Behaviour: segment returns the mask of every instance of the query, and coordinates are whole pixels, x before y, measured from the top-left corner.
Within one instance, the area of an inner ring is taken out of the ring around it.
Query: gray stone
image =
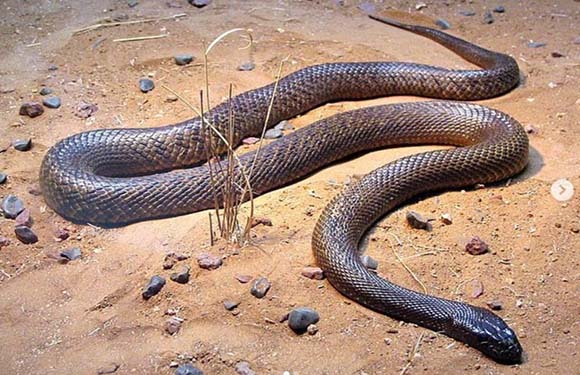
[[[377,261],[373,258],[367,255],[363,255],[359,258],[361,259],[361,263],[368,269],[375,271],[378,269],[378,261]]]
[[[152,277],[147,285],[144,289],[142,293],[142,297],[147,300],[148,299],[159,293],[165,284],[166,282],[164,278],[158,275],[156,275]]]
[[[530,48],[538,48],[543,47],[547,45],[547,43],[543,42],[530,41],[527,45]]]
[[[281,131],[288,130],[293,130],[295,129],[293,125],[289,122],[286,120],[281,121],[281,122],[274,126],[274,129],[283,130]]]
[[[58,66],[54,64],[50,64],[48,67],[49,72],[50,71],[54,71],[58,70]]]
[[[128,0],[128,2],[127,3],[130,8],[132,8],[138,5],[140,3],[136,0]]]
[[[223,264],[223,260],[219,257],[212,255],[213,254],[201,253],[197,258],[198,264],[200,268],[210,270],[214,270],[218,268]]]
[[[80,248],[78,247],[74,247],[60,252],[60,256],[69,261],[75,260],[80,258],[82,254]]]
[[[443,30],[446,30],[451,28],[451,24],[447,21],[443,19],[439,19],[435,22],[438,27]]]
[[[417,229],[421,229],[429,231],[433,228],[432,227],[429,221],[421,215],[418,213],[414,211],[408,211],[406,214],[406,219],[408,223],[412,228]]]
[[[47,87],[43,87],[39,92],[40,95],[45,96],[53,93],[53,91],[52,89]]]
[[[182,284],[186,284],[189,281],[190,277],[190,268],[187,266],[182,266],[179,272],[172,273],[170,277],[171,280],[178,283]]]
[[[492,24],[495,20],[491,12],[489,10],[484,13],[483,23],[488,24]]]
[[[152,91],[155,87],[154,81],[148,78],[143,78],[139,80],[139,87],[141,91],[141,92],[146,93]]]
[[[477,15],[476,14],[476,12],[469,10],[463,10],[459,12],[459,14],[465,16],[469,17]]]
[[[22,243],[27,244],[32,244],[37,242],[38,238],[36,234],[32,231],[32,229],[26,226],[16,226],[14,231],[16,236]]]
[[[240,305],[240,301],[224,300],[223,303],[225,309],[229,311],[231,311]]]
[[[0,173],[0,185],[4,184],[7,180],[7,175],[1,172]]]
[[[311,324],[315,324],[319,321],[320,317],[318,313],[314,310],[309,308],[304,307],[300,307],[295,309],[290,312],[288,320],[288,324],[291,329],[295,332],[299,334],[306,332],[308,328]]]
[[[174,56],[175,62],[176,64],[181,66],[190,64],[193,60],[194,59],[193,55],[187,54],[182,54]]]
[[[60,107],[61,105],[61,100],[59,97],[55,96],[50,96],[52,97],[48,97],[43,100],[43,105],[49,108],[55,109]]]
[[[493,10],[493,12],[498,13],[504,13],[505,11],[505,7],[500,5],[501,6],[496,6]]]
[[[189,3],[194,6],[198,8],[200,8],[204,7],[210,3],[212,1],[210,0],[188,0]]]
[[[183,364],[179,365],[174,374],[175,375],[203,375],[203,372],[199,369],[188,363],[187,364]]]
[[[172,316],[166,321],[165,326],[165,330],[168,334],[173,335],[177,333],[180,329],[183,322],[183,319],[180,318],[175,316]]]
[[[11,219],[15,219],[25,208],[24,203],[17,197],[13,195],[7,195],[3,200],[1,206],[3,213],[4,217]]]
[[[253,296],[260,299],[264,297],[267,293],[271,287],[271,284],[266,277],[258,277],[253,283],[250,292]]]
[[[239,65],[238,68],[239,71],[251,71],[255,69],[255,64],[252,62],[246,62]]]
[[[267,139],[276,139],[282,137],[283,134],[281,130],[273,128],[272,129],[268,129],[265,133],[264,138]]]
[[[243,361],[236,363],[235,370],[238,375],[256,375],[256,374],[250,367],[249,363],[244,361]]]
[[[26,102],[21,105],[21,106],[19,110],[19,114],[27,116],[31,118],[34,118],[43,114],[44,110],[40,103],[36,102]]]
[[[32,145],[32,141],[30,137],[26,139],[19,139],[15,140],[12,144],[14,148],[15,149],[19,151],[26,151],[30,150]]]

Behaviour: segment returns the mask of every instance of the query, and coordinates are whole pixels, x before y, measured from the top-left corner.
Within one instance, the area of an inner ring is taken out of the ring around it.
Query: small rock
[[[43,105],[49,108],[55,109],[60,107],[61,105],[61,100],[59,97],[55,96],[50,96],[52,97],[48,97],[43,100]]]
[[[314,324],[310,324],[307,329],[308,334],[310,335],[314,335],[319,332],[318,326]]]
[[[12,144],[14,148],[15,149],[22,152],[30,150],[32,145],[32,141],[30,137],[26,139],[21,139],[15,140]]]
[[[147,285],[144,289],[142,293],[142,297],[146,300],[150,299],[150,298],[159,293],[165,284],[166,282],[164,278],[160,276],[156,275],[152,277]]]
[[[297,308],[291,311],[289,315],[288,322],[289,327],[296,333],[301,334],[307,331],[308,327],[309,326],[318,322],[320,318],[319,314],[314,310],[309,308],[301,307],[302,308]]]
[[[423,3],[419,3],[415,5],[415,9],[418,11],[422,9],[427,8],[427,4]]]
[[[441,221],[446,225],[451,225],[453,221],[452,222],[452,217],[449,213],[445,213],[441,215]]]
[[[174,102],[178,100],[178,97],[172,94],[171,94],[167,96],[165,100],[167,102]]]
[[[7,175],[1,172],[0,173],[0,185],[4,184],[7,180]]]
[[[44,96],[49,95],[53,93],[53,90],[47,87],[43,87],[39,92],[40,95]]]
[[[560,58],[565,57],[565,55],[559,52],[555,51],[551,53],[551,56],[554,58]]]
[[[271,219],[270,219],[266,217],[254,217],[252,220],[251,226],[252,228],[258,225],[271,226],[273,225]]]
[[[482,282],[478,280],[473,280],[471,284],[472,290],[471,297],[475,299],[476,298],[480,297],[484,292],[484,288]]]
[[[15,219],[25,208],[24,203],[17,197],[13,195],[7,195],[3,200],[1,206],[3,213],[4,217],[11,219]]]
[[[243,284],[247,283],[252,280],[252,276],[248,275],[243,275],[239,274],[234,276],[239,282]]]
[[[251,145],[256,143],[260,141],[260,139],[255,137],[249,137],[244,139],[243,139],[242,143],[246,145]]]
[[[90,117],[95,113],[98,111],[98,107],[96,105],[89,103],[85,102],[81,102],[76,109],[74,114],[78,117],[85,119]]]
[[[68,262],[68,261],[72,261],[80,258],[82,254],[81,251],[82,250],[78,247],[74,247],[60,252],[60,257],[61,257]]]
[[[42,194],[42,192],[39,186],[37,185],[32,185],[28,187],[28,193],[34,196],[41,196]]]
[[[465,249],[469,254],[474,255],[480,255],[486,253],[489,249],[488,245],[482,240],[479,237],[475,236],[473,237],[472,237],[470,241],[466,244]]]
[[[166,321],[165,326],[165,330],[168,334],[173,335],[177,333],[180,329],[183,322],[183,320],[182,319],[175,316],[172,316]]]
[[[0,236],[0,249],[7,246],[11,243],[9,238]]]
[[[181,55],[177,55],[174,57],[175,61],[176,64],[181,66],[189,64],[193,61],[194,57],[192,55],[188,54],[179,54]]]
[[[17,215],[15,219],[15,225],[20,225],[30,227],[32,226],[32,219],[30,215],[30,211],[27,209],[25,209]]]
[[[235,370],[238,375],[256,375],[256,374],[250,367],[248,362],[242,361],[243,362],[238,362],[235,367]]]
[[[182,266],[179,272],[173,273],[171,274],[170,279],[175,282],[182,284],[187,284],[190,278],[190,268],[187,266]]]
[[[538,48],[543,47],[547,45],[547,43],[543,42],[530,41],[527,45],[529,49],[530,48]]]
[[[120,367],[120,365],[116,363],[111,363],[102,367],[97,370],[97,374],[100,375],[112,374],[116,372]]]
[[[274,129],[283,130],[281,131],[288,130],[293,130],[295,129],[293,125],[289,122],[285,120],[281,121],[281,122],[274,126]]]
[[[524,301],[521,299],[517,299],[516,302],[516,307],[520,308],[524,305]]]
[[[469,17],[477,15],[476,14],[476,12],[469,10],[463,10],[459,12],[459,14],[465,16]]]
[[[485,24],[492,24],[495,20],[493,16],[491,10],[490,12],[489,10],[484,13],[483,22]]]
[[[272,129],[268,129],[265,133],[264,138],[267,139],[276,139],[282,137],[283,134],[281,130],[273,128]]]
[[[240,305],[240,301],[224,300],[223,303],[225,309],[229,311],[231,311]]]
[[[503,306],[501,302],[496,300],[492,301],[487,302],[487,305],[491,310],[498,311],[503,309]]]
[[[376,271],[378,267],[378,261],[367,255],[363,255],[359,258],[361,259],[361,263],[368,269]]]
[[[189,4],[190,4],[198,8],[201,8],[207,6],[210,2],[212,0],[188,0]]]
[[[206,253],[201,253],[197,258],[198,264],[200,268],[210,270],[214,270],[218,268],[223,264],[223,260],[219,257]]]
[[[37,102],[27,102],[22,104],[19,110],[19,114],[27,116],[31,118],[34,118],[43,114],[44,110],[41,104]]]
[[[179,253],[171,252],[167,254],[166,254],[164,258],[163,269],[170,269],[179,261],[185,260],[189,258],[189,256],[185,254]]]
[[[259,277],[254,281],[251,289],[250,292],[253,296],[260,299],[264,297],[267,293],[271,287],[271,284],[266,277]]]
[[[58,70],[58,66],[54,64],[50,64],[48,67],[49,72],[50,71],[54,71]]]
[[[580,43],[580,36],[579,36],[575,38],[573,42],[574,44],[579,45]]]
[[[505,11],[505,7],[500,5],[501,6],[496,6],[493,10],[493,12],[498,13],[504,13]]]
[[[306,267],[302,270],[301,274],[306,277],[310,279],[321,280],[325,278],[324,273],[322,269],[318,267]]]
[[[26,226],[16,226],[14,230],[16,236],[22,243],[27,244],[32,244],[38,242],[38,238],[36,234],[32,231],[32,229]]]
[[[376,12],[376,8],[375,4],[368,1],[365,1],[358,5],[358,8],[365,13],[370,14],[374,13]]]
[[[147,93],[153,90],[155,87],[154,81],[148,78],[143,78],[139,80],[139,88],[143,93]]]
[[[136,0],[128,0],[128,2],[127,3],[130,8],[132,8],[138,5],[140,3]]]
[[[199,369],[188,363],[187,364],[183,364],[179,365],[174,374],[175,375],[203,375],[203,372]]]
[[[432,229],[430,222],[421,215],[418,213],[414,211],[408,211],[406,214],[406,219],[409,225],[413,228],[417,229],[421,229],[429,231]]]
[[[536,134],[537,132],[537,130],[533,125],[529,124],[525,126],[525,131],[529,134]]]
[[[450,23],[447,21],[443,19],[438,19],[435,23],[440,29],[445,30],[450,29],[451,27]]]
[[[240,71],[251,71],[255,69],[255,64],[252,62],[247,62],[240,64],[237,69]]]
[[[59,241],[63,241],[69,238],[70,234],[68,230],[66,229],[57,229],[55,232],[55,238]]]

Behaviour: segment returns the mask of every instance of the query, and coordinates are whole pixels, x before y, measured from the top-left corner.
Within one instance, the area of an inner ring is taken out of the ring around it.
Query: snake
[[[521,124],[505,113],[481,105],[464,102],[496,97],[516,88],[520,78],[518,65],[510,55],[488,50],[439,30],[371,15],[376,20],[430,39],[475,65],[478,69],[452,69],[408,62],[332,62],[302,68],[268,85],[233,96],[203,115],[176,124],[152,128],[115,128],[86,131],[61,140],[48,150],[41,165],[39,180],[46,204],[69,221],[106,226],[121,226],[140,221],[176,216],[213,208],[222,197],[225,174],[213,173],[206,161],[210,145],[217,152],[223,152],[250,136],[261,134],[264,129],[330,102],[358,100],[397,95],[429,97],[435,100],[366,107],[324,118],[251,152],[240,155],[234,166],[223,160],[224,168],[231,168],[237,182],[246,174],[255,196],[289,184],[329,164],[363,152],[392,146],[415,145],[444,145],[453,147],[411,155],[386,164],[347,186],[324,208],[315,226],[311,242],[315,258],[331,285],[346,297],[390,317],[422,326],[467,344],[499,363],[514,364],[522,362],[523,350],[515,332],[503,319],[488,309],[415,291],[392,283],[366,267],[361,260],[360,242],[373,223],[414,197],[441,191],[497,182],[521,172],[527,164],[529,144],[527,135]],[[208,122],[219,132],[229,135],[230,145],[212,135]]]

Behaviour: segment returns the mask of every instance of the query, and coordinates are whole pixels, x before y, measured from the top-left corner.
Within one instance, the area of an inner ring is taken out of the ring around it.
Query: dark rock
[[[54,71],[58,70],[58,66],[54,64],[50,64],[48,67],[49,72],[50,71]]]
[[[270,226],[274,225],[273,224],[270,218],[264,217],[254,217],[253,219],[252,217],[251,227],[254,227],[258,225]]]
[[[302,308],[297,308],[291,311],[289,315],[288,322],[289,327],[295,332],[299,334],[306,332],[308,328],[311,324],[315,324],[319,321],[320,317],[318,313],[314,310],[309,308],[301,307]]]
[[[189,256],[181,253],[169,252],[171,253],[166,254],[165,259],[164,257],[163,269],[170,269],[179,261],[181,261],[189,258]]]
[[[189,281],[190,277],[190,268],[187,266],[182,266],[179,272],[173,273],[171,274],[170,279],[175,282],[182,284],[186,284]]]
[[[85,119],[90,117],[95,113],[98,111],[98,107],[96,105],[89,103],[85,102],[81,102],[74,112],[75,116]]]
[[[492,24],[495,20],[491,12],[489,10],[484,13],[483,23],[488,24]]]
[[[32,229],[26,226],[16,226],[14,231],[16,236],[22,243],[27,244],[32,244],[38,242],[38,238],[36,234],[32,231]]]
[[[32,226],[32,219],[30,215],[30,211],[27,209],[25,209],[17,215],[15,219],[15,225],[19,226],[20,225],[30,227]]]
[[[475,236],[465,245],[465,250],[472,255],[480,255],[486,253],[489,249],[488,245],[482,240],[479,237]]]
[[[111,363],[102,367],[97,370],[97,374],[100,375],[112,374],[116,372],[120,367],[120,365],[116,363]]]
[[[182,54],[174,56],[175,62],[176,64],[181,66],[190,64],[193,60],[194,58],[192,55],[188,54]]]
[[[429,231],[432,229],[431,223],[421,215],[418,213],[414,211],[408,211],[406,214],[406,219],[409,225],[413,228],[417,229],[421,229]]]
[[[44,96],[49,95],[53,93],[53,90],[47,87],[43,87],[39,92],[40,95]]]
[[[524,129],[529,134],[536,134],[537,132],[537,130],[533,125],[529,124],[527,125],[526,125]]]
[[[238,362],[235,367],[235,370],[238,375],[256,375],[256,374],[250,367],[249,363],[244,361],[240,362]]]
[[[248,275],[243,275],[239,274],[234,276],[239,282],[243,284],[247,283],[252,280],[252,276]]]
[[[175,316],[172,316],[166,321],[165,326],[165,330],[168,334],[173,335],[177,333],[180,329],[183,322],[183,319],[180,318]]]
[[[166,282],[164,278],[158,275],[154,275],[150,280],[148,284],[144,289],[142,293],[142,297],[147,300],[159,293],[165,284]]]
[[[24,203],[17,197],[13,195],[7,195],[3,200],[1,206],[3,213],[4,217],[11,219],[15,219],[25,208]]]
[[[267,293],[271,287],[271,284],[267,278],[263,277],[259,277],[254,281],[251,289],[250,292],[253,296],[260,299],[264,297]]]
[[[210,0],[188,0],[189,4],[190,4],[198,8],[201,8],[206,6],[212,1]]]
[[[530,48],[538,48],[543,47],[547,45],[547,43],[543,42],[530,41],[527,45]]]
[[[229,311],[231,311],[240,305],[240,301],[224,300],[223,303],[225,309]]]
[[[140,3],[136,0],[128,0],[128,2],[127,3],[130,8],[132,8],[138,5]]]
[[[446,225],[451,225],[453,222],[452,217],[449,213],[445,213],[441,215],[441,222],[442,222]]]
[[[252,62],[247,62],[240,64],[237,69],[240,71],[251,71],[255,69],[255,64]]]
[[[4,184],[7,180],[7,175],[1,172],[0,173],[0,185]]]
[[[52,97],[48,97],[43,100],[43,105],[49,108],[55,109],[60,107],[61,105],[61,100],[59,97],[55,96],[50,96]]]
[[[487,302],[487,305],[491,310],[498,311],[503,309],[503,306],[501,302],[496,300],[492,301]]]
[[[276,139],[282,137],[283,135],[282,131],[278,129],[272,128],[273,129],[268,129],[265,133],[264,138],[267,139]]]
[[[74,247],[60,252],[60,256],[66,260],[67,261],[72,261],[80,258],[82,254],[80,248],[78,247]]]
[[[12,144],[14,148],[15,149],[19,151],[26,151],[30,150],[32,146],[32,142],[31,138],[26,138],[28,139],[21,139],[15,140]]]
[[[0,249],[9,245],[10,245],[11,242],[9,238],[0,236]]]
[[[378,261],[367,255],[363,255],[359,258],[361,259],[361,263],[368,269],[376,271],[378,267]]]
[[[155,87],[154,81],[148,78],[143,78],[139,80],[139,88],[143,93],[147,93],[153,90]]]
[[[219,257],[212,255],[213,254],[201,253],[197,258],[198,264],[200,268],[210,270],[214,270],[218,268],[223,264],[223,260]]]
[[[55,232],[55,238],[60,241],[63,241],[69,238],[70,234],[68,230],[66,229],[57,229]]]
[[[183,364],[179,365],[174,374],[175,375],[203,375],[203,372],[199,369],[188,363],[189,364]]]
[[[555,51],[551,53],[551,56],[554,58],[561,58],[566,56],[561,53],[556,51]]]
[[[274,126],[274,129],[283,130],[281,131],[288,130],[293,130],[295,129],[293,125],[289,122],[285,120],[283,121]]]
[[[447,21],[443,19],[438,19],[435,23],[440,29],[445,30],[449,29],[451,28],[451,24]]]
[[[503,6],[496,6],[493,10],[493,12],[498,13],[504,13],[505,11],[505,7]]]
[[[244,139],[243,139],[242,143],[246,145],[251,145],[256,143],[260,141],[260,138],[254,137],[249,137]]]
[[[44,110],[41,104],[36,102],[27,102],[22,104],[19,110],[19,114],[27,116],[31,118],[34,118],[43,114]]]
[[[324,273],[322,269],[318,267],[306,267],[302,270],[301,274],[306,277],[308,278],[317,280],[321,280],[325,278]]]
[[[469,10],[463,10],[459,12],[459,14],[465,16],[469,17],[477,15],[476,14],[476,12]]]

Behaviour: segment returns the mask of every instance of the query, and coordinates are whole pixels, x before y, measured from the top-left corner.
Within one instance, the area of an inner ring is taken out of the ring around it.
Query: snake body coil
[[[430,191],[494,182],[519,173],[527,163],[528,139],[520,124],[501,112],[477,105],[446,101],[407,103],[365,108],[330,117],[299,130],[263,148],[255,166],[250,181],[256,195],[291,182],[327,164],[358,152],[392,145],[439,144],[459,146],[451,150],[428,152],[403,158],[378,169],[348,187],[326,207],[315,228],[312,243],[315,256],[333,286],[346,296],[376,311],[444,333],[476,348],[499,362],[516,363],[521,360],[522,349],[514,333],[501,318],[484,309],[419,293],[397,286],[368,271],[360,262],[358,247],[361,237],[374,221],[415,195]],[[46,202],[59,214],[74,221],[106,225],[116,225],[189,213],[214,207],[214,194],[207,165],[193,167],[206,157],[201,120],[196,118],[174,125],[151,129],[106,129],[77,134],[61,141],[48,151],[40,170],[40,182]],[[393,62],[337,63],[313,66],[297,71],[280,80],[268,126],[331,101],[361,99],[392,95],[414,95],[445,99],[476,100],[500,95],[517,86],[520,71],[512,57],[484,49],[436,30],[380,19],[387,23],[433,39],[484,69],[480,70],[451,70],[419,64]],[[230,105],[234,116],[234,143],[261,131],[274,88],[273,84],[240,94],[209,112],[206,117],[223,133],[227,130]],[[253,162],[254,152],[240,156],[244,169]],[[217,186],[223,182],[217,175]]]

